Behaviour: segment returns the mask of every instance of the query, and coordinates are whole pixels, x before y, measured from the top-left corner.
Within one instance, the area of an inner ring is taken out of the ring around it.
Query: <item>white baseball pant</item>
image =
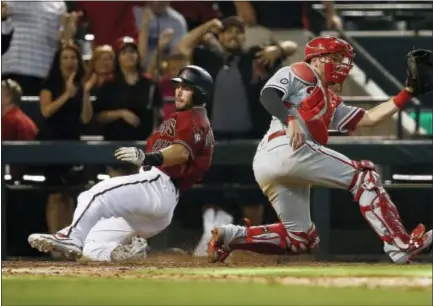
[[[132,237],[137,235],[134,228],[123,218],[107,218],[109,219],[102,218],[91,230],[85,240],[83,250],[83,259],[94,261],[111,261],[111,253],[118,245],[129,243]]]
[[[178,191],[168,176],[157,168],[153,167],[147,172],[140,169],[139,173],[127,176],[115,177],[102,181],[79,195],[77,207],[74,213],[72,225],[64,230],[69,234],[77,238],[85,246],[85,239],[112,241],[120,241],[122,237],[129,236],[133,233],[146,239],[159,233],[171,223],[173,213],[178,201]],[[120,225],[120,230],[115,227]]]
[[[310,189],[312,185],[344,189],[348,190],[356,173],[356,169],[351,159],[333,150],[309,141],[294,152],[289,143],[289,137],[281,136],[268,141],[266,135],[260,144],[254,157],[253,168],[256,180],[264,193],[269,199],[279,217],[284,223],[288,231],[299,232],[307,232],[312,225],[310,210]]]

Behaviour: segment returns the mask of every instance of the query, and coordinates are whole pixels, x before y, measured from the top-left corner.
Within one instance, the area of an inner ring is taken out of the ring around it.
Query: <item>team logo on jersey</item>
[[[201,138],[201,135],[199,133],[195,133],[194,135],[194,139],[195,143],[196,143],[200,142]]]
[[[159,132],[162,134],[166,134],[174,138],[176,125],[176,121],[174,118],[170,118],[162,123],[159,128]]]
[[[280,83],[285,85],[289,83],[289,80],[286,78],[284,78],[280,80]]]

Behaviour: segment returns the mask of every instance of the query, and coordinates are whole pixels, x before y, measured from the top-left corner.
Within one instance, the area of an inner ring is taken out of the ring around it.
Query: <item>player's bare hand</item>
[[[123,109],[121,115],[122,119],[129,124],[135,127],[137,127],[140,125],[141,121],[139,117],[129,110],[125,109]]]
[[[142,165],[142,164],[145,159],[145,153],[141,150],[135,147],[121,147],[115,151],[115,156],[118,160],[134,164],[138,167]]]
[[[293,150],[294,151],[295,151],[305,144],[306,140],[305,134],[303,132],[299,124],[296,120],[293,120],[289,122],[289,127],[290,135],[289,133],[290,139],[290,144]]]

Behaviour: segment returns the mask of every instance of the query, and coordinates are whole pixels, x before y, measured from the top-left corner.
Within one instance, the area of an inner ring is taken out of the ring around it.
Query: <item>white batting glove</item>
[[[143,164],[143,162],[145,159],[145,153],[141,150],[135,147],[122,147],[118,149],[117,149],[114,154],[117,159],[122,161],[131,163],[139,167]]]

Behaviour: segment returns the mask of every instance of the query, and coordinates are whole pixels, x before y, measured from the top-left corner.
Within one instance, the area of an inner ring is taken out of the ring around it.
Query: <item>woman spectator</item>
[[[96,47],[93,53],[88,66],[87,73],[85,79],[85,83],[86,89],[90,92],[92,96],[96,95],[103,84],[107,82],[112,80],[114,76],[114,63],[115,55],[113,50],[111,46],[106,45]]]
[[[40,95],[40,105],[41,113],[44,119],[37,137],[40,140],[79,140],[83,125],[88,123],[92,117],[92,106],[89,92],[85,90],[84,83],[84,65],[81,58],[81,53],[77,46],[70,42],[62,44],[56,53],[48,76],[43,85]],[[73,207],[73,199],[62,190],[49,195],[47,205],[47,220],[49,231],[54,233],[70,223],[72,219]],[[53,186],[62,186],[65,182],[65,178],[70,172],[71,166],[58,166],[45,168],[46,184]]]
[[[79,140],[82,128],[82,124],[86,124],[90,121],[93,112],[89,93],[84,86],[84,66],[82,62],[80,50],[75,44],[69,42],[62,44],[60,50],[56,52],[53,63],[48,76],[43,85],[40,95],[41,113],[45,120],[41,128],[38,138],[44,139],[69,140]]]
[[[104,84],[101,88],[94,106],[97,121],[103,126],[103,134],[105,140],[144,140],[149,136],[153,129],[157,124],[157,114],[162,100],[160,91],[157,85],[151,80],[144,75],[140,68],[140,60],[136,41],[130,37],[124,37],[117,42],[115,65],[115,74],[113,80]]]

